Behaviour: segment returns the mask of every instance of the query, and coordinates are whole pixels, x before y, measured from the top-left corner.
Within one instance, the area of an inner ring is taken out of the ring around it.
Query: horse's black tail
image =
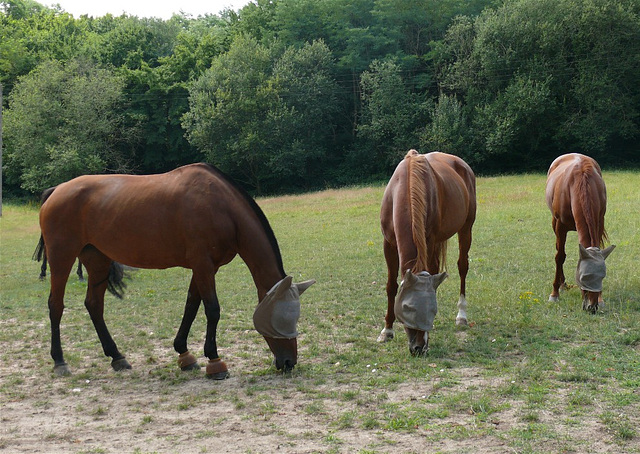
[[[44,239],[42,235],[41,235],[37,246],[33,254],[32,259],[32,260],[40,262],[44,258],[46,261],[46,256],[44,244]]]
[[[43,280],[46,276],[47,262],[46,253],[44,245],[44,239],[42,235],[41,235],[37,246],[32,257],[33,261],[43,261],[39,278]]]
[[[109,273],[107,280],[107,288],[109,292],[113,294],[116,298],[122,299],[126,288],[126,284],[124,281],[125,278],[129,277],[125,271],[123,265],[117,262],[113,261],[110,266]]]
[[[43,261],[43,264],[41,270],[40,278],[44,278],[46,274],[47,260],[44,239],[41,233],[39,242],[34,253],[32,257],[33,260],[38,262]],[[56,187],[55,186],[44,190],[41,196],[41,206],[49,198],[54,191]]]

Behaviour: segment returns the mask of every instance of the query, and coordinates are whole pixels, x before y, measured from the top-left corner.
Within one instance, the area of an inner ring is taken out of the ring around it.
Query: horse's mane
[[[591,161],[583,160],[581,166],[578,170],[577,187],[577,196],[582,207],[586,225],[591,239],[596,240],[601,248],[604,247],[604,242],[609,239],[604,226],[604,219],[598,219],[599,213],[595,213],[595,207],[591,199],[596,196],[591,189],[593,185],[593,175],[599,173]]]
[[[415,273],[428,270],[428,263],[430,254],[436,254],[438,266],[437,272],[441,271],[443,266],[446,262],[446,241],[433,243],[430,247],[427,243],[427,228],[426,224],[427,214],[433,215],[435,213],[428,213],[428,197],[433,201],[433,208],[437,208],[437,197],[434,191],[428,195],[426,183],[428,179],[433,180],[433,170],[424,156],[419,155],[417,151],[412,149],[406,154],[408,181],[408,186],[410,201],[411,225],[413,238],[417,251],[417,257],[412,270]]]
[[[235,181],[215,166],[210,164],[204,164],[208,169],[217,176],[226,182],[239,192],[256,214],[271,245],[282,277],[286,276],[283,265],[283,261],[277,240],[270,224],[263,211],[251,196]]]

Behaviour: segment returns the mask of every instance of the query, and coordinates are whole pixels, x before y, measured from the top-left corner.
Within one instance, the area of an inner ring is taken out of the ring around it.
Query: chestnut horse
[[[384,193],[381,210],[381,225],[384,238],[384,253],[388,270],[388,279],[386,289],[388,306],[385,318],[385,327],[378,338],[379,343],[389,340],[394,337],[393,324],[396,318],[403,323],[409,339],[409,350],[413,355],[427,353],[429,336],[437,310],[435,290],[447,275],[441,272],[446,263],[446,241],[457,232],[459,245],[458,268],[461,282],[456,324],[467,325],[466,277],[468,270],[468,254],[472,240],[472,228],[476,215],[476,192],[475,175],[469,166],[459,157],[437,152],[421,155],[411,149],[396,168]],[[400,292],[396,298],[398,287],[397,278],[400,269],[403,276]]]
[[[602,281],[606,275],[605,260],[616,246],[613,245],[601,250],[607,237],[605,228],[606,190],[600,167],[594,159],[578,153],[564,154],[554,160],[548,171],[546,186],[546,202],[552,214],[552,225],[556,238],[556,269],[552,292],[548,300],[554,302],[558,301],[560,287],[566,287],[563,265],[566,258],[565,245],[568,231],[577,231],[579,244],[579,260],[576,273],[576,280],[582,291],[583,309],[595,313],[602,302]]]
[[[220,315],[220,307],[216,293],[215,275],[219,268],[228,263],[238,254],[248,266],[257,289],[259,303],[254,314],[254,326],[263,335],[274,355],[277,369],[291,370],[297,362],[297,336],[296,325],[300,311],[299,295],[315,281],[292,284],[292,278],[286,275],[276,238],[264,214],[253,199],[216,168],[205,164],[192,164],[164,174],[143,176],[123,175],[104,175],[82,176],[57,186],[40,208],[41,238],[39,248],[44,250],[50,266],[51,286],[48,303],[51,323],[51,355],[54,361],[54,372],[62,376],[71,373],[63,357],[60,336],[60,323],[63,312],[65,287],[76,256],[87,269],[88,281],[85,304],[106,355],[112,358],[112,366],[115,370],[130,369],[130,365],[118,349],[108,330],[103,317],[104,299],[106,289],[121,297],[123,264],[137,268],[164,269],[177,266],[192,269],[192,275],[182,321],[173,346],[179,355],[178,364],[183,369],[199,368],[196,359],[187,349],[187,336],[202,301],[207,320],[204,354],[210,360],[205,371],[210,378],[221,379],[228,377],[227,367],[218,357],[216,331]]]

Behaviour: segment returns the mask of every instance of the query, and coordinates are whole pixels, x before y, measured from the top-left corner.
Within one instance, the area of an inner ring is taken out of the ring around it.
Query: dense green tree
[[[357,160],[362,161],[368,168],[369,172],[378,173],[384,175],[389,172],[409,149],[418,147],[418,127],[426,121],[426,103],[423,97],[409,90],[405,84],[398,64],[392,60],[373,62],[369,70],[363,73],[361,79],[363,106],[363,117],[358,129],[361,147]]]
[[[6,138],[6,161],[7,177],[10,182],[19,183],[23,188],[33,192],[38,192],[84,173],[102,173],[106,171],[126,171],[130,163],[120,151],[121,142],[127,141],[126,132],[121,129],[121,111],[120,106],[123,84],[122,79],[107,70],[98,68],[92,62],[73,60],[65,64],[52,60],[41,64],[28,75],[21,78],[9,96],[9,108],[4,116],[4,126]]]
[[[570,151],[579,151],[592,155],[603,162],[623,159],[638,160],[640,73],[640,5],[637,1],[607,0],[515,0],[495,10],[487,10],[475,20],[460,19],[450,29],[438,50],[441,87],[445,92],[455,94],[465,105],[466,121],[478,139],[475,154],[479,164],[493,170],[521,170],[525,168],[544,168],[556,155]]]
[[[12,88],[18,77],[27,73],[37,66],[42,61],[53,59],[61,61],[65,61],[75,57],[87,39],[88,31],[85,22],[77,21],[70,15],[62,11],[58,8],[52,9],[30,0],[5,0],[0,3],[0,82],[9,87],[5,94]]]
[[[309,177],[317,167],[310,164],[322,161],[330,144],[333,127],[331,114],[335,87],[330,77],[332,61],[328,48],[321,42],[306,45],[300,49],[287,48],[281,56],[276,47],[261,45],[253,38],[245,36],[236,38],[228,53],[215,58],[212,67],[192,86],[190,98],[191,110],[184,116],[184,125],[191,143],[204,152],[208,160],[260,192],[291,190],[309,185]]]
[[[268,83],[270,76],[272,57],[269,48],[260,44],[253,38],[241,36],[234,41],[227,53],[215,58],[211,67],[194,83],[190,92],[190,110],[185,115],[183,124],[190,142],[201,150],[212,164],[216,164],[225,171],[243,179],[247,183],[261,191],[263,180],[269,178],[269,172],[264,163],[269,159],[268,142],[271,131],[266,120],[266,113],[274,110],[278,103],[277,91],[273,85]]]
[[[475,138],[468,124],[462,103],[454,96],[441,94],[438,100],[430,109],[430,120],[420,135],[420,147],[424,152],[433,151],[438,151],[457,155],[461,157],[469,164],[475,164],[480,159],[474,154],[475,146]]]
[[[167,21],[124,15],[74,18],[58,6],[46,7],[32,0],[0,0],[0,78],[9,125],[3,185],[32,190],[78,173],[121,169],[144,173],[163,171],[206,158],[260,192],[291,191],[386,177],[399,158],[410,147],[451,152],[466,158],[480,173],[544,168],[553,157],[568,151],[583,151],[606,163],[640,162],[640,1],[631,0],[254,0],[238,11],[228,10],[195,18],[177,14]],[[29,109],[36,113],[32,125],[26,125]],[[70,93],[85,93],[86,104]],[[13,127],[25,125],[23,134]]]

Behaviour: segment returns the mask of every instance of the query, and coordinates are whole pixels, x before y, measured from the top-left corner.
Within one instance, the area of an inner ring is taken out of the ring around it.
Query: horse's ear
[[[275,291],[275,298],[273,299],[279,299],[284,293],[290,289],[292,284],[293,279],[291,276],[287,276],[279,282]]]
[[[404,277],[403,278],[405,287],[410,286],[415,283],[416,279],[416,277],[409,268],[405,273]]]
[[[438,287],[448,276],[447,272],[443,272],[435,275],[433,275],[433,286],[434,290],[438,288]]]
[[[590,256],[587,250],[579,242],[579,255],[580,259],[589,259],[590,257]]]
[[[602,253],[605,260],[610,254],[616,246],[614,245],[612,245],[602,250]]]
[[[312,279],[310,280],[305,281],[295,284],[298,290],[300,295],[307,289],[316,282],[316,281]]]

